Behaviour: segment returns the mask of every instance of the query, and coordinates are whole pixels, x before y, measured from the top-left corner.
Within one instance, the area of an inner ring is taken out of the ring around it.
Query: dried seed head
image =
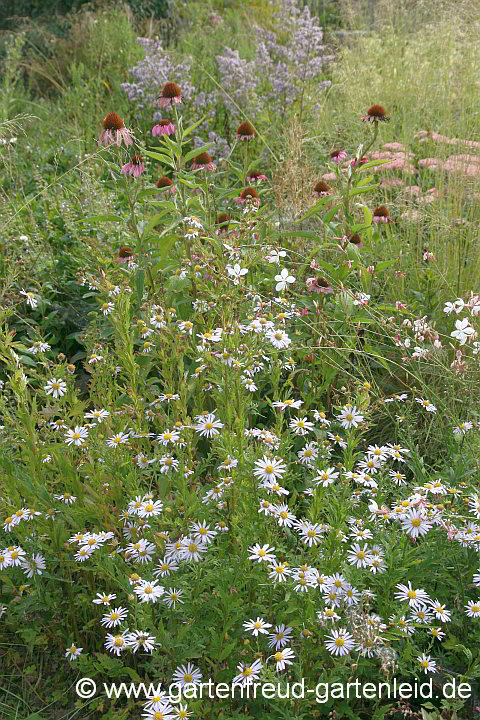
[[[164,86],[161,95],[162,98],[170,98],[168,99],[177,98],[181,98],[182,94],[182,90],[181,90],[180,86],[173,82],[167,82]]]
[[[360,235],[358,233],[354,233],[348,237],[349,242],[353,244],[358,245],[362,244],[362,240]]]
[[[216,224],[221,226],[218,230],[217,232],[220,233],[227,232],[228,230],[228,225],[230,220],[230,216],[226,213],[223,213],[219,214],[216,220]]]
[[[385,109],[382,105],[374,104],[368,109],[367,114],[371,117],[375,118],[379,120],[384,120],[387,114]]]
[[[258,199],[258,194],[256,190],[252,187],[248,187],[243,190],[242,190],[240,194],[240,198],[244,200],[248,198]]]
[[[168,187],[172,185],[172,180],[164,175],[156,181],[156,186],[157,188],[161,188]]]
[[[255,136],[255,129],[249,121],[244,121],[238,126],[236,130],[236,134],[237,138],[242,139],[253,139]]]
[[[394,220],[390,217],[388,209],[383,205],[376,208],[373,212],[372,223],[390,223]]]
[[[325,181],[321,180],[315,184],[314,188],[314,192],[318,194],[327,194],[330,192],[331,188]]]
[[[109,112],[104,118],[103,124],[105,130],[115,131],[123,129],[125,127],[123,121],[118,114],[114,112]]]
[[[253,170],[252,170],[248,172],[247,180],[248,179],[251,181],[261,180],[266,179],[266,177],[261,171]]]
[[[206,165],[212,162],[212,158],[211,157],[207,152],[203,152],[194,158],[194,163],[197,165]]]
[[[366,115],[361,118],[365,122],[385,122],[389,120],[389,117],[387,116],[387,112],[383,106],[377,104],[373,104],[368,110]]]

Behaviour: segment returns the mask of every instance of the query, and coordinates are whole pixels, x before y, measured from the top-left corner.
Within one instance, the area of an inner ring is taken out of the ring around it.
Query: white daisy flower
[[[20,292],[20,294],[26,297],[26,302],[32,309],[36,308],[38,303],[38,299],[36,298],[34,293],[30,291],[26,292],[23,288]]]
[[[83,649],[82,647],[77,647],[76,645],[72,644],[70,647],[66,648],[65,657],[73,661],[77,659],[81,653],[82,653]]]
[[[120,654],[128,648],[128,643],[129,637],[127,629],[121,634],[117,635],[113,635],[109,633],[106,636],[106,640],[104,644],[107,650],[111,651],[120,658]]]
[[[421,656],[416,656],[422,670],[426,674],[429,672],[436,673],[436,662],[432,660],[430,655],[426,656],[424,652]]]
[[[108,613],[103,616],[100,622],[103,625],[108,628],[116,627],[126,618],[128,614],[128,610],[120,606],[120,607],[115,608]]]
[[[220,429],[224,428],[224,424],[217,420],[214,413],[210,413],[195,425],[195,430],[202,436],[209,437],[213,437],[220,434]]]
[[[136,631],[130,633],[126,636],[128,645],[134,654],[139,650],[150,653],[154,650],[156,642],[156,637],[149,635],[149,633],[140,631]]]
[[[291,344],[291,340],[288,336],[283,330],[273,328],[266,332],[265,337],[278,349],[285,349]]]
[[[237,666],[237,670],[238,674],[232,679],[232,685],[236,685],[236,684],[244,686],[248,685],[258,680],[260,672],[263,666],[260,659],[256,659],[250,666],[240,662]]]
[[[274,553],[275,547],[270,547],[267,543],[261,546],[257,543],[254,545],[249,547],[248,549],[251,554],[248,559],[259,561],[257,562],[267,562],[272,563],[277,562]]]
[[[400,583],[395,586],[399,590],[395,594],[395,599],[402,601],[408,601],[410,607],[417,608],[422,605],[427,604],[429,600],[428,594],[422,589],[413,589],[411,585],[411,581],[408,581],[408,586]]]
[[[92,599],[92,603],[100,605],[101,604],[106,605],[108,606],[112,600],[116,598],[116,594],[112,593],[112,594],[97,593],[97,597],[93,600]]]
[[[356,406],[346,405],[343,409],[341,413],[336,418],[345,429],[356,428],[364,420],[364,416],[357,411]]]
[[[432,413],[436,413],[437,409],[434,405],[427,400],[422,398],[415,398],[416,402],[417,402],[429,412]]]
[[[272,625],[264,621],[263,618],[257,617],[257,620],[250,620],[243,623],[243,626],[246,631],[251,631],[253,636],[258,638],[259,634],[268,634],[268,628],[272,628]]]
[[[89,413],[85,413],[84,418],[87,419],[91,419],[97,421],[99,424],[110,415],[110,412],[104,409],[95,409]]]
[[[66,382],[60,379],[52,378],[51,380],[47,381],[47,384],[43,387],[47,395],[51,394],[54,399],[56,399],[65,395],[67,391],[67,386]]]
[[[272,482],[282,477],[286,470],[286,465],[282,460],[275,457],[270,459],[266,454],[263,458],[254,462],[257,467],[253,472],[254,476],[259,477],[262,481]]]
[[[327,635],[327,639],[325,642],[325,647],[331,654],[341,656],[348,655],[355,646],[355,641],[350,633],[348,633],[346,629],[340,628],[338,630],[334,629],[330,635]]]
[[[277,651],[273,656],[275,660],[276,664],[276,670],[279,671],[285,670],[286,666],[293,664],[292,660],[296,657],[291,648],[286,647],[286,648]]]
[[[158,585],[156,580],[152,581],[140,580],[134,588],[134,592],[138,595],[141,602],[143,603],[147,603],[151,602],[153,604],[165,593],[165,587]]]
[[[293,631],[291,627],[287,627],[283,624],[274,627],[274,631],[268,635],[269,643],[268,642],[269,648],[275,648],[275,650],[279,650],[285,647],[291,640],[291,636]]]
[[[177,667],[173,674],[172,683],[178,684],[182,686],[201,684],[202,674],[199,668],[195,667],[191,662],[186,665],[182,665]]]
[[[88,428],[81,426],[75,426],[74,430],[70,429],[64,434],[65,440],[66,445],[73,445],[80,446],[84,445],[88,436]]]

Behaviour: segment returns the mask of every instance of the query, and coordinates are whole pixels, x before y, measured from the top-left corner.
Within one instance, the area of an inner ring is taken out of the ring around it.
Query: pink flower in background
[[[122,140],[127,146],[133,144],[133,139],[130,131],[124,125],[122,118],[115,112],[111,112],[106,115],[103,122],[104,128],[99,137],[99,144],[106,146],[115,143],[120,147]]]
[[[152,134],[154,137],[160,135],[173,135],[176,131],[176,127],[171,121],[167,119],[168,120],[160,120],[158,124],[155,125],[152,129]]]
[[[143,158],[139,155],[132,155],[131,160],[127,163],[120,169],[123,174],[129,174],[137,178],[144,172],[145,168],[143,161]]]

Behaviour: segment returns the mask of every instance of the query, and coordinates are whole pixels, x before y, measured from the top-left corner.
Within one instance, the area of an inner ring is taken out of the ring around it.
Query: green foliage
[[[478,619],[465,612],[478,599],[478,364],[476,275],[478,268],[476,185],[461,175],[433,176],[419,162],[437,148],[414,137],[420,120],[437,117],[438,131],[466,139],[475,96],[455,115],[435,93],[433,56],[443,42],[452,49],[453,67],[467,73],[458,86],[474,93],[473,74],[457,44],[464,26],[441,41],[428,29],[424,36],[429,52],[411,69],[423,35],[397,38],[388,31],[344,50],[332,73],[333,89],[320,101],[321,111],[287,112],[280,123],[249,142],[232,142],[228,156],[212,167],[192,169],[192,161],[213,145],[196,136],[206,121],[186,102],[163,111],[177,128],[171,136],[144,134],[119,87],[140,55],[130,15],[116,9],[80,12],[67,42],[33,63],[29,78],[43,74],[50,89],[33,83],[35,117],[25,115],[19,78],[23,37],[11,41],[6,69],[1,178],[0,431],[0,617],[1,708],[9,718],[125,718],[142,715],[145,697],[108,698],[101,684],[116,681],[170,684],[175,668],[191,662],[213,681],[230,683],[240,664],[262,659],[262,682],[336,683],[425,680],[422,653],[437,662],[432,702],[412,700],[408,710],[427,720],[462,718],[472,711],[473,699],[441,698],[443,682],[456,678],[476,688],[480,671]],[[380,720],[397,711],[392,699],[333,697],[187,700],[194,717],[311,718],[329,714]],[[251,18],[272,24],[271,8],[254,1],[241,12],[225,3],[224,28],[211,31],[211,11],[224,11],[221,3],[198,3],[184,9],[186,22],[198,23],[195,36],[189,31],[179,38],[177,52],[193,51],[193,84],[207,68],[206,89],[217,80],[214,58],[230,29],[245,57],[253,57]],[[421,198],[434,186],[443,192],[424,205],[421,224],[401,217],[411,206],[395,185],[387,186],[382,179],[409,179],[371,154],[393,139],[409,147]],[[245,630],[244,623],[256,618],[292,629],[293,664],[281,671],[265,635]],[[128,628],[156,637],[156,650],[113,654],[104,639]],[[118,112],[135,135],[133,146],[96,145],[106,112]],[[430,595],[430,625],[395,593],[408,582]],[[348,628],[356,644],[346,656],[335,656],[325,643],[333,628]],[[136,574],[151,582],[156,566],[164,592],[157,602],[141,602]],[[201,521],[216,532],[197,563],[190,555]],[[372,101],[386,102],[389,123],[360,121]],[[111,629],[99,622],[115,605],[128,609],[128,619]],[[99,692],[89,701],[74,695],[80,677],[95,679]],[[254,543],[274,547],[275,565],[250,559]],[[336,595],[335,574],[358,593],[358,605]],[[163,576],[165,559],[186,536],[189,546],[174,557],[178,568]],[[420,87],[432,104],[419,120],[412,101]],[[254,167],[268,175],[245,197]],[[313,185],[327,174],[327,195],[312,197]],[[98,593],[115,593],[111,607],[92,603]],[[173,586],[184,594],[169,606],[164,601]],[[343,148],[348,156],[336,163],[329,151]],[[64,657],[72,645],[83,650],[74,661]],[[165,174],[173,181],[161,190],[154,181]],[[127,174],[134,152],[139,178]],[[431,607],[441,603],[451,612],[451,620]],[[271,581],[278,568],[286,572],[286,582]],[[328,598],[321,591],[324,575],[331,578]],[[334,605],[340,621],[321,615]],[[443,643],[431,633],[431,625],[445,632]],[[387,76],[389,52],[397,72]],[[279,486],[262,483],[260,470]],[[444,92],[452,91],[451,79],[442,79]],[[86,560],[80,548],[96,547]]]

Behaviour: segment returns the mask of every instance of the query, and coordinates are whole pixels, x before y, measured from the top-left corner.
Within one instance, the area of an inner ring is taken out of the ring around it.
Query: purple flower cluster
[[[222,99],[234,122],[243,118],[232,100],[252,117],[269,110],[278,115],[283,116],[288,107],[298,100],[302,106],[312,98],[308,96],[309,89],[318,94],[318,90],[330,86],[330,81],[315,82],[325,65],[333,57],[325,55],[323,41],[323,32],[307,6],[300,10],[296,0],[280,0],[274,30],[269,30],[256,26],[255,30],[257,45],[255,61],[248,61],[240,57],[238,51],[225,47],[224,54],[216,57],[220,78],[220,82],[225,91],[222,95]]]
[[[260,108],[256,91],[258,82],[258,61],[248,61],[241,58],[238,51],[225,47],[224,54],[216,57],[217,65],[220,76],[220,83],[225,92],[221,92],[222,99],[234,123],[244,119],[237,106],[247,113],[257,113]]]
[[[226,157],[230,154],[231,150],[227,140],[213,131],[209,131],[208,134],[208,142],[214,142],[215,144],[208,152],[218,160]],[[205,138],[196,135],[193,140],[194,144],[194,147],[200,147],[205,144]]]
[[[127,93],[129,101],[135,103],[138,108],[153,107],[155,99],[157,98],[166,82],[171,81],[179,84],[182,88],[184,100],[188,101],[195,93],[195,89],[190,81],[192,60],[189,56],[180,63],[175,63],[169,53],[162,48],[160,42],[146,38],[137,38],[145,51],[145,57],[129,70],[132,77],[132,82],[126,82],[121,84],[122,89]],[[161,119],[161,114],[157,113],[153,120]]]
[[[309,87],[322,71],[326,62],[333,58],[324,54],[323,31],[311,14],[307,5],[300,11],[295,0],[281,0],[279,10],[276,16],[276,28],[274,32],[256,26],[257,48],[257,65],[262,68],[262,75],[269,86],[264,94],[277,113],[283,114],[288,106],[298,100],[305,101]],[[315,91],[318,92],[319,86],[330,86],[329,82],[315,83]],[[284,43],[278,39],[282,36],[287,38]]]

